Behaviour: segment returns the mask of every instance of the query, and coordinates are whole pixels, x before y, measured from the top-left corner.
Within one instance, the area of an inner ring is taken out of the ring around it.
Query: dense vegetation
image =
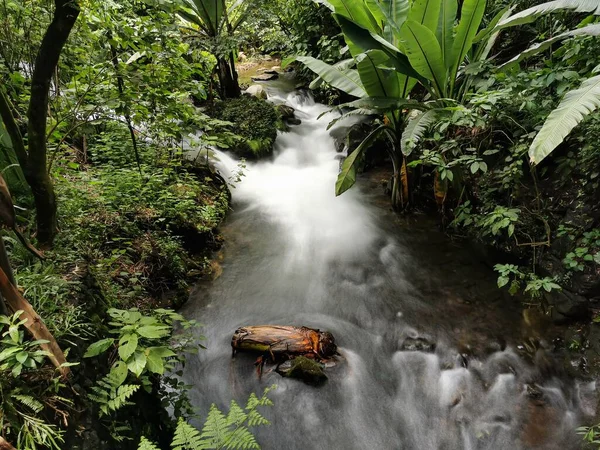
[[[252,159],[270,157],[278,130],[286,130],[279,111],[263,99],[242,95],[236,69],[245,57],[278,56],[295,66],[299,83],[309,85],[317,97],[347,115],[367,116],[358,140],[345,160],[335,189],[338,196],[352,187],[360,170],[382,161],[372,155],[386,153],[385,165],[391,169],[388,191],[393,208],[408,214],[415,210],[433,211],[447,232],[477,240],[495,262],[499,287],[523,296],[528,307],[542,308],[558,323],[576,323],[580,330],[596,320],[593,303],[600,295],[600,116],[600,6],[591,0],[525,1],[513,6],[506,0],[251,1],[197,0],[6,0],[0,3],[0,145],[2,238],[0,248],[0,449],[123,448],[259,448],[250,428],[268,424],[257,408],[271,404],[267,396],[251,396],[244,408],[233,401],[227,415],[212,407],[201,432],[185,421],[194,415],[177,374],[189,353],[201,348],[191,332],[198,326],[173,311],[187,299],[189,286],[198,278],[211,276],[211,253],[221,245],[218,228],[229,207],[231,183],[209,167],[207,155],[214,146]],[[582,332],[571,349],[583,354],[587,347]],[[585,439],[597,439],[592,427]]]

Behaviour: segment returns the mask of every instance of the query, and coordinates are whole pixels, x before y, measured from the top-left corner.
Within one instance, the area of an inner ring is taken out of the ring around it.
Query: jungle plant
[[[207,45],[207,49],[217,58],[217,67],[222,97],[227,98],[239,97],[241,93],[235,68],[235,43],[231,42],[233,33],[246,19],[251,2],[250,0],[238,0],[229,6],[225,0],[179,0],[178,14],[186,21],[197,27],[188,29],[195,34],[199,33],[200,45]]]
[[[244,409],[236,401],[231,401],[229,411],[226,416],[216,405],[212,404],[206,420],[201,431],[197,430],[180,418],[171,444],[172,450],[220,449],[226,448],[234,450],[241,449],[260,449],[259,445],[249,428],[253,427],[269,425],[269,421],[258,411],[258,407],[273,406],[272,402],[266,395],[277,386],[272,386],[265,389],[263,395],[259,399],[253,392],[250,396]],[[143,437],[137,450],[158,450],[157,446]]]
[[[128,310],[109,309],[108,313],[112,319],[110,333],[116,336],[112,338],[105,338],[90,345],[83,357],[88,358],[99,356],[112,348],[108,359],[112,362],[110,371],[92,390],[91,399],[99,405],[101,415],[108,415],[129,404],[128,400],[138,389],[143,388],[150,392],[152,388],[153,376],[163,376],[167,370],[174,368],[174,363],[183,363],[184,353],[194,352],[198,348],[193,345],[191,336],[185,333],[173,339],[173,333],[175,322],[179,323],[184,330],[188,330],[196,325],[194,321],[187,321],[180,315],[167,309],[155,309],[152,315],[143,315],[136,308]],[[128,378],[132,379],[130,383],[126,383]]]

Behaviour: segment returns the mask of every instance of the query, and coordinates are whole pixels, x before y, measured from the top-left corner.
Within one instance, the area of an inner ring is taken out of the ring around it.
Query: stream
[[[525,449],[564,450],[581,448],[581,438],[574,430],[595,413],[595,384],[568,378],[552,356],[543,327],[534,327],[531,320],[523,320],[522,307],[496,287],[496,275],[467,246],[451,242],[427,217],[402,218],[391,212],[376,177],[362,177],[354,188],[336,199],[334,189],[340,161],[327,125],[333,116],[317,117],[328,109],[301,92],[287,93],[269,85],[270,100],[292,106],[303,123],[278,136],[273,160],[245,164],[243,180],[232,189],[233,209],[222,229],[226,244],[220,254],[222,273],[216,280],[199,284],[183,309],[184,316],[200,321],[207,349],[189,358],[182,378],[191,386],[190,399],[203,418],[212,402],[225,409],[233,398],[243,404],[252,391],[260,395],[265,387],[275,384],[279,387],[269,394],[275,405],[262,411],[273,424],[253,430],[263,449],[399,449],[411,450],[482,449],[505,450]],[[253,363],[256,356],[239,354],[232,360],[230,343],[233,332],[240,326],[265,324],[302,325],[333,332],[342,357],[338,366],[326,369],[329,380],[320,388],[282,377],[267,367],[259,380]],[[226,179],[238,170],[238,161],[220,152],[218,167]]]

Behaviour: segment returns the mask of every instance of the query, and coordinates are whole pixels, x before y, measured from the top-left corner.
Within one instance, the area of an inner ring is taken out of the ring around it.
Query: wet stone
[[[301,380],[310,385],[321,385],[328,379],[323,369],[323,365],[313,360],[303,356],[298,356],[279,365],[276,370],[281,376],[288,378],[293,378]]]
[[[401,345],[400,348],[401,351],[414,351],[427,352],[431,353],[435,351],[436,347],[436,344],[428,339],[423,337],[417,337],[415,338],[411,337],[407,337]]]

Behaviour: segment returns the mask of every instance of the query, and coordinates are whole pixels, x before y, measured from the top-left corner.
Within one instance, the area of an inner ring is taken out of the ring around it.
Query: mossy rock
[[[213,116],[221,120],[227,121],[232,123],[231,131],[240,137],[237,143],[230,149],[239,156],[250,159],[257,159],[267,157],[272,154],[280,120],[278,112],[272,104],[262,99],[247,95],[239,98],[226,100],[217,104],[212,111]]]
[[[312,359],[303,356],[299,356],[282,364],[278,367],[277,372],[281,375],[288,378],[295,378],[301,380],[310,385],[322,385],[327,379],[327,375],[325,374],[323,365]]]

